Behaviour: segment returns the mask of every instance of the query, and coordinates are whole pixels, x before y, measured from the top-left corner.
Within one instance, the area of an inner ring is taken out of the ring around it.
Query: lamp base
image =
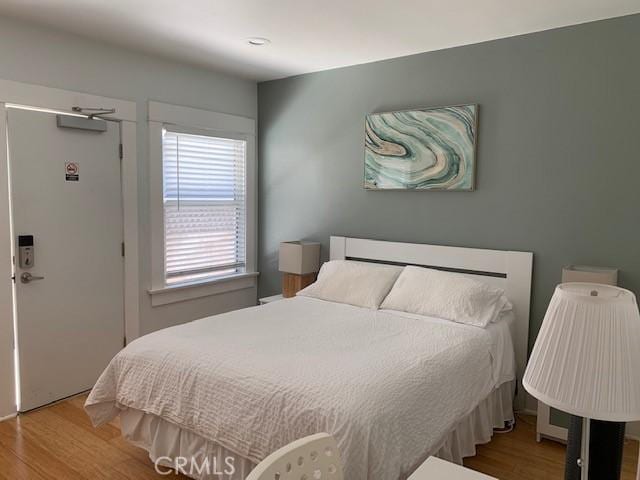
[[[590,420],[590,427],[589,470],[588,480],[618,480],[621,474],[622,460],[626,423],[612,422],[596,420]]]
[[[582,470],[580,461],[582,454],[583,422],[583,418],[571,414],[568,432],[565,462],[565,480],[581,480],[582,476]]]
[[[314,282],[317,277],[317,273],[312,273],[300,275],[284,272],[282,278],[282,293],[284,298],[289,298],[295,296],[297,292]]]
[[[570,419],[566,454],[565,471],[565,480],[619,480],[621,472],[625,427],[625,423],[594,420],[586,420],[590,423],[585,427],[583,418],[572,415]],[[583,458],[583,449],[587,453],[583,447],[583,438],[588,438],[588,458]],[[583,435],[583,427],[588,428],[587,435]]]

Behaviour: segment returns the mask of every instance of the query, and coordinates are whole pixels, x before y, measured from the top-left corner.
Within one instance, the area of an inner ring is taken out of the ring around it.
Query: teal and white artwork
[[[364,183],[366,189],[439,190],[448,190],[468,191],[474,189],[475,169],[475,151],[477,120],[477,105],[463,105],[457,106],[368,114],[365,123],[365,160]]]

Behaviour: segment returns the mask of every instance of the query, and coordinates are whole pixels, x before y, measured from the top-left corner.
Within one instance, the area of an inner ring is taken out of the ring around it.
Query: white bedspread
[[[87,399],[86,409],[96,426],[110,420],[127,406],[159,416],[218,444],[256,463],[278,448],[294,440],[321,431],[332,433],[337,439],[345,467],[345,478],[352,480],[392,480],[406,478],[429,454],[436,452],[447,433],[462,416],[466,415],[502,381],[514,379],[503,367],[513,360],[513,351],[506,325],[497,324],[485,329],[434,319],[371,310],[308,298],[299,297],[215,316],[152,333],[131,343],[112,360]]]

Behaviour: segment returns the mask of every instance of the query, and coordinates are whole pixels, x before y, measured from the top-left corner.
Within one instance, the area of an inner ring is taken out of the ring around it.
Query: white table
[[[407,480],[498,480],[494,478],[486,475],[440,459],[435,457],[429,457]]]
[[[262,305],[276,301],[281,300],[284,298],[282,294],[277,294],[279,295],[268,296],[270,297],[264,297],[259,299],[259,304]]]

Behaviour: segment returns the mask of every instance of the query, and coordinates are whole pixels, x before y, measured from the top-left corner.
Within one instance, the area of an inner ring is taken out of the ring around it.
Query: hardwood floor
[[[477,447],[477,455],[466,459],[464,463],[467,467],[487,474],[503,480],[535,480],[542,479],[549,480],[564,479],[565,446],[553,441],[544,440],[540,443],[535,442],[535,417],[530,416],[518,415],[516,427],[513,432],[506,434],[495,434],[492,440],[489,444]],[[622,480],[635,480],[638,457],[638,442],[627,440],[624,447]]]
[[[139,480],[167,478],[156,473],[152,463],[144,450],[134,447],[121,438],[117,421],[94,430],[82,407],[86,396],[80,396],[0,423],[0,479],[14,480],[31,479],[64,479],[77,480],[94,479]],[[188,478],[180,475],[172,475],[168,478],[183,479]]]
[[[117,421],[94,430],[82,408],[85,397],[81,396],[0,423],[0,479],[12,480],[33,479],[37,480],[52,479],[94,479],[139,480],[168,478],[185,479],[182,475],[161,476],[156,472],[145,451],[132,446],[121,438]],[[507,434],[496,434],[492,442],[479,448],[476,456],[465,460],[465,465],[503,480],[551,480],[563,478],[564,447],[552,441],[535,442],[535,418],[521,415],[515,430]],[[629,441],[625,447],[623,480],[634,480],[638,455],[638,443]]]

